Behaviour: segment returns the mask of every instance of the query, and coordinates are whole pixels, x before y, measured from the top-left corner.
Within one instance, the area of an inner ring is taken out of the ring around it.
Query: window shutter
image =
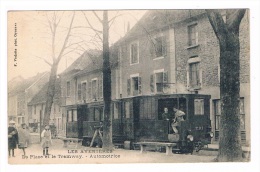
[[[187,88],[189,91],[190,87],[190,72],[191,68],[190,65],[189,65],[186,70],[187,72]]]
[[[141,77],[138,77],[138,94],[142,94],[142,88]]]
[[[156,49],[156,43],[155,39],[151,38],[150,39],[149,43],[150,55],[151,59],[154,59],[156,55],[155,51]]]
[[[81,99],[81,94],[82,96],[81,89],[81,83],[78,83],[78,101],[82,100]]]
[[[196,36],[195,38],[196,40],[195,39],[196,43],[195,41],[196,45],[198,45],[198,36],[197,25],[196,27]]]
[[[151,93],[154,93],[154,75],[153,73],[150,77],[150,89]]]
[[[163,74],[163,83],[168,83],[168,71],[165,71]]]
[[[163,51],[162,49],[163,53],[162,51],[164,57],[167,57],[167,43],[166,36],[163,36],[162,39],[162,47]]]
[[[202,86],[202,68],[201,70],[200,65],[198,65],[199,71],[199,85],[200,89]]]
[[[164,92],[168,92],[168,88],[170,88],[170,85],[166,83],[170,82],[168,80],[168,71],[165,71],[163,74],[163,81],[164,85],[163,86],[163,90]]]
[[[87,83],[88,87],[88,92],[87,90],[88,94],[88,99],[91,100],[91,82],[89,82]]]
[[[101,77],[99,81],[99,98],[103,98],[103,75],[101,75]]]
[[[129,79],[127,79],[127,91],[128,97],[130,95],[131,89],[131,80]]]

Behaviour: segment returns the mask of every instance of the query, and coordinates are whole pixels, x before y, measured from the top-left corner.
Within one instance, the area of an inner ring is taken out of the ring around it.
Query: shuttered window
[[[81,83],[79,83],[78,86],[78,101],[82,100],[81,99]]]
[[[82,84],[82,98],[84,102],[86,102],[87,90],[87,83],[85,82],[83,83]]]
[[[188,46],[194,46],[198,44],[198,35],[197,24],[192,24],[194,25],[189,25],[188,28]]]
[[[132,43],[130,46],[130,64],[134,64],[139,63],[139,56],[138,43]]]
[[[70,86],[70,82],[68,80],[66,90],[67,97],[70,97],[70,88],[71,90]]]
[[[189,80],[190,78],[189,83],[190,87],[195,88],[200,86],[200,75],[199,66],[199,62],[195,63],[190,63],[189,66],[190,67],[189,72]]]

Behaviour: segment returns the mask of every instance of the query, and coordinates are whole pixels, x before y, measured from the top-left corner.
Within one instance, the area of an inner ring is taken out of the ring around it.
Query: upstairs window
[[[132,43],[130,46],[130,64],[135,64],[139,63],[139,54],[138,43],[136,42],[137,43]]]
[[[85,103],[86,102],[87,88],[87,84],[88,83],[84,82],[81,84],[82,94],[82,99]]]
[[[200,68],[199,68],[200,66],[199,65],[200,63],[198,62],[194,62],[196,63],[190,63],[189,66],[189,87],[192,88],[196,89],[200,88],[201,84]]]
[[[198,37],[197,24],[192,24],[194,25],[189,25],[188,28],[188,46],[193,46],[198,45]]]
[[[154,44],[155,52],[156,57],[155,58],[163,57],[166,56],[167,50],[166,37],[164,36],[159,36],[158,38],[157,36],[154,40]]]
[[[142,92],[141,79],[142,78],[138,76],[135,76],[131,77],[131,78],[127,80],[127,89],[128,95],[137,96],[135,95],[140,95]]]
[[[67,97],[70,97],[70,82],[69,81],[67,82],[66,93]]]
[[[78,101],[80,101],[82,97],[80,96],[82,96],[81,91],[81,83],[79,83],[78,86]]]
[[[91,85],[92,97],[93,100],[97,100],[97,93],[98,87],[97,82],[98,84],[97,79],[92,79]]]
[[[138,88],[139,90],[138,83],[138,77],[132,77],[131,80],[131,87],[133,91],[133,95],[138,95]]]
[[[151,75],[150,80],[150,89],[153,94],[153,92],[158,93],[162,93],[167,92],[169,85],[167,84],[168,82],[168,73],[169,72],[161,70],[163,71],[156,72],[155,70],[154,74]]]

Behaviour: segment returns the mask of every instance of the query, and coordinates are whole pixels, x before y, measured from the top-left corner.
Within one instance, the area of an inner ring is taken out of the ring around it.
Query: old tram
[[[210,95],[190,94],[173,94],[171,95],[162,95],[144,96],[132,97],[113,101],[111,105],[112,119],[113,143],[122,145],[125,141],[129,142],[132,148],[135,143],[144,141],[159,142],[176,142],[177,146],[173,151],[180,152],[191,152],[194,148],[197,152],[205,145],[209,144],[213,136],[211,131],[210,112]],[[88,146],[92,138],[95,131],[95,126],[99,126],[99,122],[103,120],[103,102],[95,102],[71,108],[68,107],[67,116],[67,130],[66,137],[83,138],[83,146]],[[169,113],[173,113],[173,108],[177,108],[185,113],[184,120],[180,123],[178,135],[174,134],[169,122],[163,119],[162,115],[166,106],[169,110]]]

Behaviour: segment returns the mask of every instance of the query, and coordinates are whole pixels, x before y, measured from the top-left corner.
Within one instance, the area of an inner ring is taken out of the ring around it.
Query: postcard
[[[158,9],[136,10],[81,10],[70,11],[24,10],[8,10],[8,111],[7,115],[8,131],[8,156],[8,164],[114,164],[137,163],[190,163],[251,162],[251,147],[250,84],[250,9],[222,9]]]

